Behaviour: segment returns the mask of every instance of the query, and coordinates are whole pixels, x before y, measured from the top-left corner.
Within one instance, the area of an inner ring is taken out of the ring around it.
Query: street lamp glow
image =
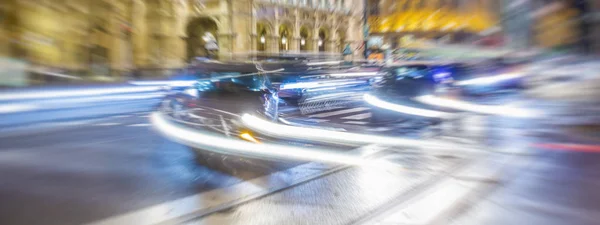
[[[322,46],[323,45],[323,41],[320,39],[319,38],[318,45],[318,46]]]
[[[282,37],[281,42],[282,44],[286,44],[287,42],[287,38],[286,37]]]
[[[265,38],[266,37],[262,36],[260,38],[260,43],[263,44],[265,43]]]
[[[306,42],[304,38],[302,38],[300,42],[300,43],[303,47],[306,43]]]

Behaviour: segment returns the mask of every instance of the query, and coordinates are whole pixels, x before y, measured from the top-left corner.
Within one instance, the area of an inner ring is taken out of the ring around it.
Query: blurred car
[[[429,124],[440,123],[445,113],[433,106],[420,103],[413,99],[420,96],[435,95],[441,87],[452,81],[451,68],[442,64],[437,64],[418,62],[412,62],[391,66],[383,67],[380,72],[380,76],[373,83],[373,90],[363,99],[371,106],[371,125],[379,125],[393,122],[412,121],[423,122]]]
[[[234,141],[229,144],[223,143],[221,148],[226,148],[228,144],[234,146],[236,142],[250,142],[256,144],[272,141],[269,137],[259,136],[246,127],[241,120],[243,114],[249,114],[268,121],[276,121],[278,117],[278,99],[277,92],[272,86],[268,76],[250,67],[245,68],[237,67],[237,72],[232,72],[226,65],[202,68],[206,78],[198,79],[195,84],[184,89],[174,89],[165,96],[158,110],[173,123],[192,129],[200,134],[225,138]],[[257,158],[250,158],[227,151],[223,152],[212,149],[207,149],[190,146],[194,150],[196,161],[205,166],[231,174],[238,174],[248,168],[270,170],[269,165],[277,165],[270,161]]]
[[[206,75],[193,85],[182,90],[174,89],[163,100],[159,108],[161,118],[166,118],[167,122],[187,130],[182,132],[168,128],[159,129],[167,136],[172,137],[193,149],[198,163],[211,168],[236,175],[248,170],[256,171],[264,169],[268,172],[275,171],[277,167],[291,165],[299,161],[288,161],[265,157],[266,152],[272,150],[274,146],[283,147],[282,152],[286,147],[307,148],[316,148],[321,145],[304,140],[288,139],[280,138],[254,132],[255,127],[249,127],[244,119],[250,115],[257,120],[260,126],[272,126],[279,118],[279,102],[278,91],[272,84],[269,75],[273,75],[278,72],[267,73],[263,71],[258,71],[256,67],[238,65],[233,72],[229,64],[213,65],[201,68]],[[201,137],[192,142],[180,141],[178,137],[183,135],[190,137]],[[254,146],[258,145],[267,146],[259,150],[253,150],[261,147],[244,147],[242,146]],[[336,149],[340,146],[327,145],[329,149]],[[211,141],[214,140],[221,140],[217,143]]]
[[[225,133],[237,132],[239,130],[234,123],[230,123],[246,112],[270,120],[277,120],[278,114],[278,98],[276,89],[272,85],[268,76],[263,73],[257,72],[256,68],[247,67],[243,68],[238,66],[235,72],[230,72],[229,65],[222,65],[221,67],[203,68],[206,74],[204,78],[198,79],[194,85],[183,89],[175,89],[168,93],[162,102],[160,109],[175,118],[184,121],[192,119],[204,124],[208,127],[212,125],[219,125],[224,126],[218,131]],[[212,69],[212,73],[207,71]],[[232,125],[234,129],[230,129]]]
[[[370,89],[369,81],[377,72],[379,68],[364,68],[360,67],[342,68],[333,68],[308,71],[302,74],[297,75],[294,79],[289,79],[280,85],[279,92],[279,96],[287,106],[297,107],[302,114],[307,114],[336,109],[350,107],[361,102],[362,93],[364,93]]]
[[[524,68],[527,62],[517,61],[501,58],[495,58],[461,65],[453,67],[455,71],[453,87],[460,89],[463,94],[472,95],[481,95],[500,92],[510,90],[519,90],[524,88],[524,79],[527,73]]]

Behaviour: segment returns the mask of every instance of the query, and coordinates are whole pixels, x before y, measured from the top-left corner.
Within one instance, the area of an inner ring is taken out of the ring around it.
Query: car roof
[[[407,61],[397,62],[383,66],[390,68],[402,66],[416,66],[420,65],[431,66],[438,66],[452,64],[456,63],[455,61],[447,60],[434,60],[436,61],[430,60],[417,61],[419,60],[415,61]]]
[[[290,61],[286,62],[262,62],[258,63],[254,62],[224,62],[209,60],[207,61],[197,61],[192,64],[191,68],[205,71],[206,72],[226,72],[249,73],[253,73],[266,72],[278,70],[283,69],[283,71],[301,71],[309,69],[306,64],[295,62]]]

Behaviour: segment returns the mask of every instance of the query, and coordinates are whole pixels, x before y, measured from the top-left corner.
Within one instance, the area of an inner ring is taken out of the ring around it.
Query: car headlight
[[[198,98],[199,96],[198,90],[194,88],[188,88],[184,90],[184,92],[185,94],[193,97]]]

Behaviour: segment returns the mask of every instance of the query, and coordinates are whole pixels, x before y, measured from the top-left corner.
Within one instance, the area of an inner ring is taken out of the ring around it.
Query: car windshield
[[[428,67],[424,65],[416,65],[414,66],[405,66],[399,67],[394,70],[397,76],[400,77],[418,77],[425,76],[427,71]]]
[[[254,90],[264,89],[268,88],[268,83],[266,77],[263,75],[252,75],[250,76],[241,76],[233,78],[230,78],[230,81],[234,83],[242,85],[250,89],[256,89]]]
[[[211,73],[209,78],[211,82],[228,83],[232,83],[253,90],[267,89],[270,87],[270,83],[266,76],[261,74],[257,74],[249,75],[236,72],[222,72],[218,73],[216,72]],[[204,79],[200,81],[204,81]]]

